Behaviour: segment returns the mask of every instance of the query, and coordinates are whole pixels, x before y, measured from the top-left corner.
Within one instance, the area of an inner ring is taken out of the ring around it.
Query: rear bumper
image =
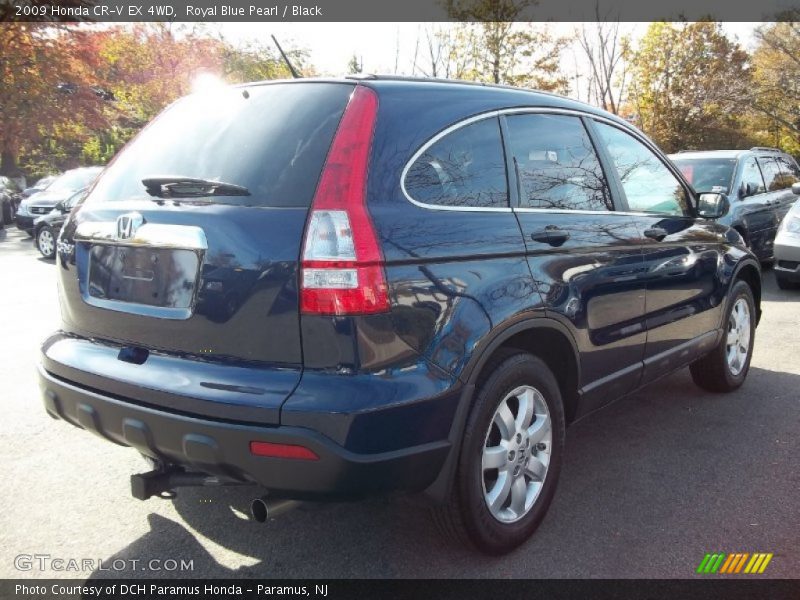
[[[429,486],[439,473],[451,446],[446,439],[382,453],[364,454],[351,452],[316,431],[302,427],[249,425],[189,416],[135,404],[82,387],[56,377],[39,366],[39,380],[46,411],[55,418],[62,419],[112,442],[133,448],[150,457],[196,470],[260,484],[278,496],[302,499],[353,498],[393,490],[419,491]],[[319,460],[286,459],[256,456],[250,453],[250,441],[300,445],[314,451]]]

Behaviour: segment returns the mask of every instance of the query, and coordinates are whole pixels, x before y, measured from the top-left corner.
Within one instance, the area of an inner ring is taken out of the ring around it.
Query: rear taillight
[[[382,256],[375,230],[366,207],[366,188],[369,158],[378,103],[375,92],[363,86],[357,86],[347,106],[331,146],[310,211],[304,240],[300,282],[301,310],[304,314],[331,315],[354,315],[386,312],[390,306]]]

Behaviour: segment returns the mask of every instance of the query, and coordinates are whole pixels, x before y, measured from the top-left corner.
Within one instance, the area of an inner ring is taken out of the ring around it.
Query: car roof
[[[705,151],[689,150],[683,150],[677,153],[668,154],[668,157],[673,160],[680,159],[726,158],[739,159],[746,156],[777,156],[788,154],[776,148],[760,147],[754,147],[749,149],[741,149],[737,150],[729,149],[709,150]]]
[[[599,116],[633,129],[636,129],[630,122],[618,116],[586,103],[548,92],[499,84],[489,84],[480,82],[422,77],[412,77],[392,75],[363,74],[336,78],[312,78],[269,80],[240,84],[234,87],[243,87],[292,83],[297,84],[317,82],[322,83],[345,83],[365,85],[376,90],[379,94],[402,90],[407,91],[417,88],[421,91],[437,91],[463,98],[466,93],[484,106],[491,104],[497,109],[520,107],[544,107],[578,111]]]
[[[684,159],[723,158],[737,159],[753,153],[749,150],[711,150],[709,151],[683,151],[676,153],[668,154],[668,157],[673,160],[680,159]]]

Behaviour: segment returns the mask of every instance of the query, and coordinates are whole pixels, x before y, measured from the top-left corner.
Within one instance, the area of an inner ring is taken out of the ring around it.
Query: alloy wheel
[[[532,386],[520,386],[509,393],[498,405],[486,436],[482,457],[482,472],[484,499],[489,510],[495,519],[504,523],[512,523],[522,518],[531,510],[542,490],[547,473],[552,449],[552,422],[549,410],[542,394]]]
[[[40,250],[43,255],[49,257],[53,255],[55,246],[55,241],[51,230],[45,228],[40,231],[37,242]]]
[[[728,329],[726,341],[726,354],[728,367],[732,375],[737,376],[744,369],[750,348],[751,334],[751,324],[750,309],[746,299],[740,297],[735,302],[728,320]]]

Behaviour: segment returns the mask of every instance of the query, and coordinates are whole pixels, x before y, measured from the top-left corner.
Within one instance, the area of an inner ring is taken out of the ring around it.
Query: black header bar
[[[430,580],[235,580],[162,579],[126,580],[101,579],[87,580],[0,580],[0,598],[7,600],[75,600],[82,598],[105,600],[251,600],[279,598],[283,599],[340,600],[415,600],[425,598],[452,600],[562,600],[566,599],[617,600],[627,599],[670,600],[711,600],[724,598],[728,600],[751,600],[755,598],[768,598],[772,600],[796,600],[800,591],[800,580],[771,580],[743,577],[739,579],[706,578],[690,580]]]
[[[423,22],[450,21],[506,20],[510,18],[496,18],[474,7],[480,5],[481,0],[451,0],[451,11],[447,7],[447,0],[409,0],[384,2],[372,0],[209,0],[0,0],[0,20],[45,21],[147,22],[154,21],[201,22]],[[674,0],[659,2],[642,0],[500,0],[515,7],[502,13],[514,15],[512,20],[523,22],[561,21],[566,22],[593,21],[691,21],[707,19],[736,22],[796,20],[800,17],[800,0],[763,0],[747,2],[738,0]]]

